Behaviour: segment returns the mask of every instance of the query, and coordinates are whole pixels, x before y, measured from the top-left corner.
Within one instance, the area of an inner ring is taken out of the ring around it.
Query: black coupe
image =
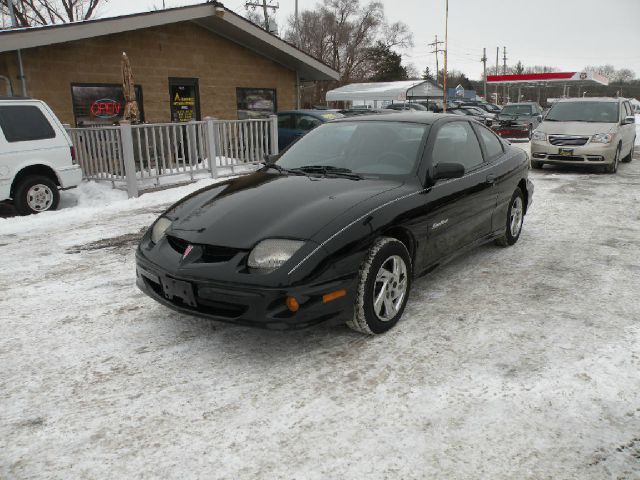
[[[275,329],[300,328],[324,322],[343,323],[366,334],[380,334],[394,326],[403,313],[414,278],[431,270],[471,247],[493,240],[504,246],[515,244],[520,235],[524,216],[532,200],[533,186],[528,177],[528,158],[524,151],[507,144],[479,122],[452,115],[413,112],[348,118],[321,125],[255,173],[219,183],[195,192],[168,209],[145,234],[136,253],[138,286],[149,296],[174,310],[215,320]]]

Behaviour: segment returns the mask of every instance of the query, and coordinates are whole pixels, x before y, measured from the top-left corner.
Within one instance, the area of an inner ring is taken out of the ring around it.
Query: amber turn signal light
[[[323,295],[323,303],[328,303],[335,300],[339,298],[345,297],[347,295],[347,291],[344,289],[342,289]]]
[[[288,309],[293,313],[297,312],[299,310],[300,306],[296,298],[291,296],[288,296],[286,300],[286,304]]]

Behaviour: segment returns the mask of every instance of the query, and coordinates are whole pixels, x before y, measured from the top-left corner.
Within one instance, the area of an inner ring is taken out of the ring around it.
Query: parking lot
[[[209,323],[169,311],[135,288],[134,247],[143,229],[171,202],[197,187],[192,186],[146,195],[137,200],[114,202],[102,209],[94,205],[31,217],[0,220],[0,293],[0,478],[129,478],[312,479],[345,478],[638,479],[640,473],[640,168],[639,155],[631,164],[621,164],[617,176],[565,168],[530,172],[537,189],[520,241],[508,250],[489,244],[416,281],[403,321],[388,334],[369,338],[340,327],[280,333]]]

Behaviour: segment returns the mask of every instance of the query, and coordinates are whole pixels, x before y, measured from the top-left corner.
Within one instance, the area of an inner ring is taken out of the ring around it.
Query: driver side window
[[[465,168],[466,173],[478,167],[484,163],[482,152],[476,136],[470,124],[465,121],[456,121],[444,125],[438,132],[436,137],[432,154],[433,167],[441,163],[455,163],[462,164]]]

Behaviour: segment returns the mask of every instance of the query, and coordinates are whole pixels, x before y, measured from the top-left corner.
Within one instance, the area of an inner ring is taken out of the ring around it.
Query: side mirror
[[[462,164],[454,163],[441,163],[436,165],[434,169],[433,180],[436,181],[442,179],[448,179],[459,178],[463,176],[465,172],[465,168]]]
[[[633,116],[626,116],[622,122],[622,126],[623,125],[635,124],[635,117]]]
[[[537,117],[538,121],[541,122],[543,121],[543,115],[539,114]]]

